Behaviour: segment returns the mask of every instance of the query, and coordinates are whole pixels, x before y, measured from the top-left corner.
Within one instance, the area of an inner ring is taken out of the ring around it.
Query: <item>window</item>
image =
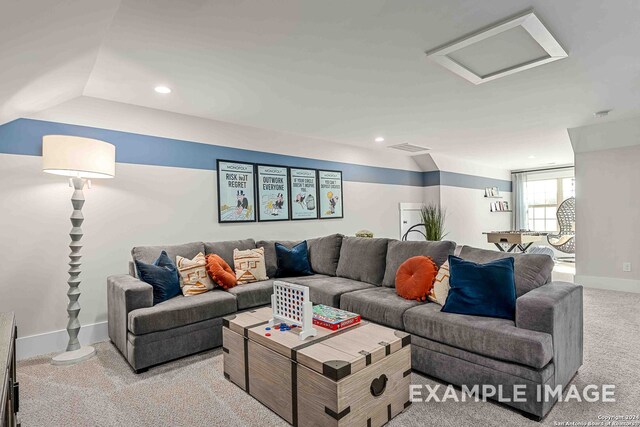
[[[566,199],[571,197],[575,197],[575,178],[571,177],[572,178],[563,178],[562,180],[563,200],[567,200]]]
[[[558,230],[556,212],[561,202],[571,197],[575,197],[575,177],[570,177],[566,177],[557,178],[531,179],[524,184],[525,201],[527,206],[527,221],[529,230],[544,232],[554,232]]]

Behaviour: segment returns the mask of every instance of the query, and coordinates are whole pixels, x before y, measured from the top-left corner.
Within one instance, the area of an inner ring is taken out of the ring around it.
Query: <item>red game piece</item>
[[[269,337],[272,335],[269,333],[265,333],[265,336]]]

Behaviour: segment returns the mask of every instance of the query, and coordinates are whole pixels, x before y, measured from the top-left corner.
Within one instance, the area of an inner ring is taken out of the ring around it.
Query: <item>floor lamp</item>
[[[68,316],[67,330],[69,339],[66,351],[56,356],[52,360],[53,364],[65,365],[77,363],[92,357],[95,353],[95,349],[90,346],[81,346],[77,336],[81,327],[78,317],[80,306],[78,302],[80,294],[79,286],[81,281],[79,277],[81,272],[80,251],[82,247],[80,241],[83,235],[81,225],[84,220],[82,209],[85,200],[83,190],[89,179],[104,178],[113,178],[115,174],[115,146],[102,141],[72,136],[54,135],[45,135],[43,139],[43,172],[70,177],[70,185],[75,189],[71,198],[73,209],[70,219],[72,224],[70,233],[71,241],[70,246],[69,278],[67,282],[69,286],[67,294],[69,301],[67,308]]]

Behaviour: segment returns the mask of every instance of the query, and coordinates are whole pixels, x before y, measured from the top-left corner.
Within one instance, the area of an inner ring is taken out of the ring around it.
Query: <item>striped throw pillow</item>
[[[439,269],[434,282],[434,285],[427,297],[430,301],[436,303],[440,305],[444,305],[450,288],[449,282],[450,274],[449,267],[449,263],[447,260]]]

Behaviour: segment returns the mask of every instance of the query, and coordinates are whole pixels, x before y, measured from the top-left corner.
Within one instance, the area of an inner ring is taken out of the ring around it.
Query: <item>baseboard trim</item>
[[[640,280],[623,279],[617,278],[592,276],[580,275],[575,275],[575,283],[587,287],[601,289],[636,293],[640,293]]]
[[[46,333],[18,338],[16,344],[16,358],[19,360],[54,352],[60,352],[64,351],[68,342],[68,335],[66,329]],[[82,345],[88,345],[108,339],[108,332],[107,321],[82,326],[79,335],[79,339]]]

